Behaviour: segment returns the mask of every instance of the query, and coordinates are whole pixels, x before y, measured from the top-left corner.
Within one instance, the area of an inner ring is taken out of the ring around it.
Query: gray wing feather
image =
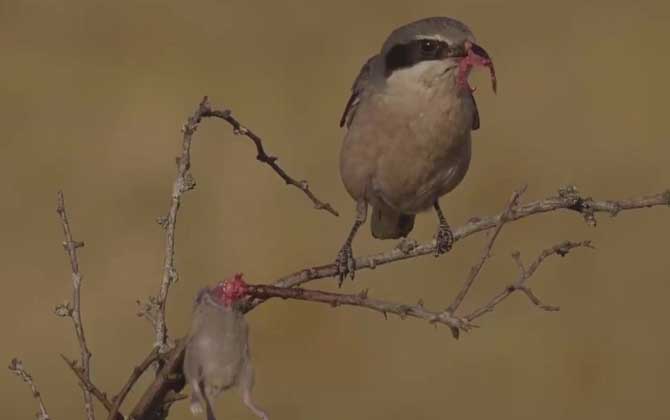
[[[473,131],[476,130],[480,128],[480,118],[477,105],[473,94],[471,92],[470,94],[474,107],[474,115],[473,120],[472,127],[471,127]]]
[[[370,57],[362,67],[359,74],[355,80],[351,90],[351,95],[346,105],[339,124],[340,127],[349,126],[354,117],[357,106],[360,100],[361,95],[369,83],[372,62],[379,56],[377,55]]]

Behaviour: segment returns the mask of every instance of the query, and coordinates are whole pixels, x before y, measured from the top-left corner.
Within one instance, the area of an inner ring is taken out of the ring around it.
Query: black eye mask
[[[447,57],[451,55],[452,51],[446,42],[434,39],[417,39],[404,44],[399,44],[390,49],[385,56],[385,76],[388,77],[396,70],[411,67],[416,64],[423,61],[439,60]]]

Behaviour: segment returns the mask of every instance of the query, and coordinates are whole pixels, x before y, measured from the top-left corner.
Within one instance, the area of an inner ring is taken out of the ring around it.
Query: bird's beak
[[[497,90],[497,81],[493,62],[489,55],[484,48],[470,41],[465,41],[462,47],[455,50],[452,56],[460,58],[459,65],[459,81],[469,87],[467,83],[467,78],[472,69],[479,66],[488,68],[490,73],[492,88],[495,94]]]

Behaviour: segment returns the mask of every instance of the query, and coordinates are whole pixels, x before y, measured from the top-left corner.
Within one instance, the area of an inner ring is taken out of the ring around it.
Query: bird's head
[[[459,88],[472,90],[469,85],[467,79],[470,72],[473,68],[480,66],[489,68],[494,92],[496,91],[496,79],[492,60],[484,48],[478,45],[473,34],[466,25],[455,19],[444,17],[433,17],[424,19],[407,24],[393,31],[383,45],[381,53],[384,67],[384,75],[387,81],[395,79],[408,79],[430,84],[444,80],[455,81]]]

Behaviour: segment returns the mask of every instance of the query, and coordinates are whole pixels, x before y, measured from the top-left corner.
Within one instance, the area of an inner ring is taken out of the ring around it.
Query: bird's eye
[[[438,46],[439,45],[437,41],[431,40],[421,40],[420,45],[421,49],[423,53],[433,53],[437,50]]]

